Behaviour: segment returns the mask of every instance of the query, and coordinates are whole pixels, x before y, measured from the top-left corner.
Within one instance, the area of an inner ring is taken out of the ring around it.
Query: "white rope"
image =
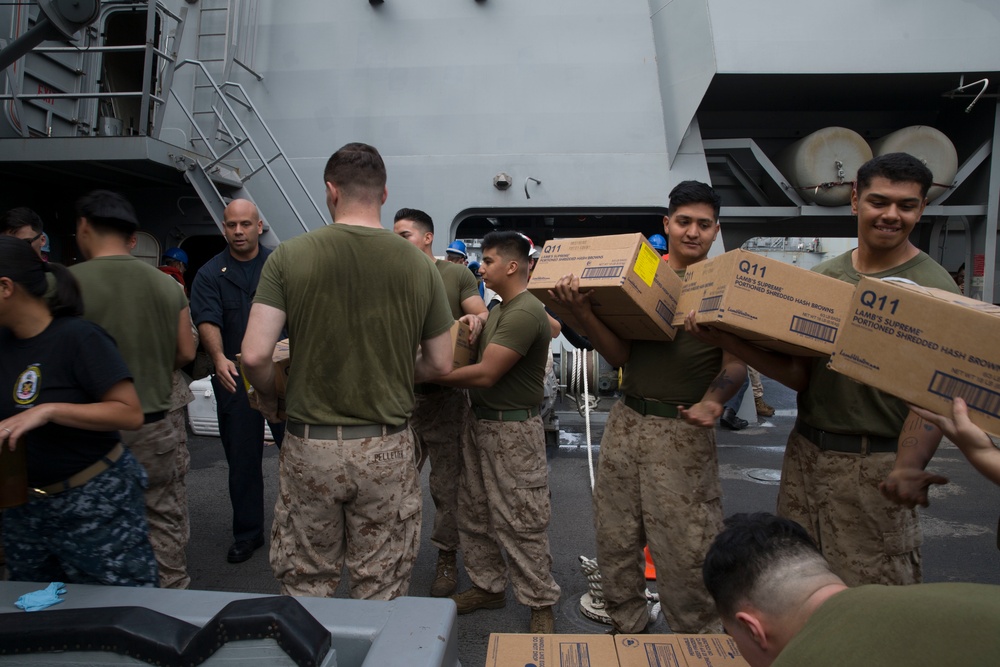
[[[592,439],[590,414],[591,410],[597,407],[597,397],[589,394],[589,384],[588,354],[586,350],[574,348],[572,352],[571,375],[567,388],[567,393],[575,398],[578,410],[585,420],[585,430],[591,492],[595,488],[595,477],[591,437]]]

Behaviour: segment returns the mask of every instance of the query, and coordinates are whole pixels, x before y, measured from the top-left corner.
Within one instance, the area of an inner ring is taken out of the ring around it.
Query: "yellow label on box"
[[[633,269],[636,274],[644,281],[647,286],[652,286],[661,257],[649,246],[642,242]]]

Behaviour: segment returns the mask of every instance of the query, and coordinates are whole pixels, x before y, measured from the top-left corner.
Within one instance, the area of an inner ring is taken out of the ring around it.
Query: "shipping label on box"
[[[278,419],[282,421],[286,419],[285,408],[285,400],[290,363],[290,352],[288,339],[283,339],[276,343],[272,357],[275,373],[275,392],[278,398]],[[247,378],[242,366],[241,355],[237,353],[237,363],[248,399],[250,407],[255,410],[260,410],[260,404],[257,392]]]
[[[960,396],[968,403],[971,421],[990,433],[1000,434],[1000,307],[942,290],[922,287],[897,281],[862,278],[855,290],[849,315],[830,364],[833,370],[921,407],[946,415],[951,415],[951,397]]]
[[[557,634],[536,635],[492,633],[490,637],[487,653],[486,667],[525,667],[530,664],[539,667],[614,667],[619,664],[613,637],[606,635],[583,634],[579,635]]]
[[[762,347],[794,355],[819,356],[832,354],[853,292],[853,285],[784,262],[740,249],[695,264],[687,268],[674,322],[675,326],[681,327],[688,312],[696,311],[696,323],[714,326]]]
[[[724,634],[684,635],[680,634],[660,635],[650,635],[615,635],[619,667],[749,667],[732,638]]]
[[[474,363],[476,354],[474,347],[469,344],[469,337],[471,332],[469,326],[462,322],[456,320],[452,326],[450,331],[453,354],[453,369],[463,367]]]
[[[676,334],[674,316],[682,281],[641,234],[628,234],[547,241],[528,285],[529,291],[572,327],[579,326],[568,309],[551,299],[548,293],[564,275],[572,274],[579,277],[581,292],[592,292],[593,313],[619,337],[632,340],[672,340]]]

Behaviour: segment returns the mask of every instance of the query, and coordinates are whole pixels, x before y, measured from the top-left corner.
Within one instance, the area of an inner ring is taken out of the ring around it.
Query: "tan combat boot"
[[[555,632],[554,627],[554,616],[552,606],[536,609],[532,609],[529,630],[529,634],[552,634]]]
[[[457,614],[461,615],[480,609],[495,609],[504,608],[506,601],[506,592],[502,591],[495,593],[473,586],[471,588],[449,597],[456,603],[457,610]]]
[[[765,418],[773,416],[775,412],[774,408],[765,402],[764,397],[755,397],[755,407],[758,415]]]
[[[456,551],[439,551],[435,578],[430,589],[430,595],[434,597],[445,597],[451,595],[454,591],[457,585],[457,576]]]

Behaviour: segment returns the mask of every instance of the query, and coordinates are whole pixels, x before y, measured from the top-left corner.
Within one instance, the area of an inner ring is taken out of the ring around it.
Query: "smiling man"
[[[623,368],[621,390],[624,396],[611,410],[605,428],[594,495],[594,509],[598,560],[608,612],[616,631],[626,633],[644,632],[648,621],[642,549],[648,543],[655,565],[664,613],[671,630],[680,633],[718,632],[721,627],[710,597],[702,584],[699,569],[705,552],[722,525],[721,491],[713,427],[726,402],[744,382],[747,367],[742,361],[681,331],[670,342],[621,340],[593,314],[589,293],[580,293],[578,277],[568,276],[561,279],[551,295],[569,307],[594,347],[614,366]],[[682,278],[688,267],[705,259],[719,232],[720,197],[704,182],[684,181],[671,190],[664,229],[669,238],[669,266]]]
[[[786,446],[777,506],[778,514],[803,525],[837,574],[849,585],[876,584],[896,585],[918,583],[922,577],[920,546],[921,534],[915,504],[927,505],[927,486],[947,480],[923,471],[941,439],[941,431],[914,413],[900,400],[827,369],[828,358],[791,357],[761,350],[727,333],[698,334],[741,357],[763,373],[798,391],[798,419]],[[933,175],[922,162],[909,154],[895,153],[876,157],[859,168],[851,206],[858,219],[858,247],[813,268],[817,272],[856,285],[863,275],[875,278],[905,278],[920,285],[958,292],[949,273],[908,240],[924,209]],[[688,329],[695,329],[689,316]]]

